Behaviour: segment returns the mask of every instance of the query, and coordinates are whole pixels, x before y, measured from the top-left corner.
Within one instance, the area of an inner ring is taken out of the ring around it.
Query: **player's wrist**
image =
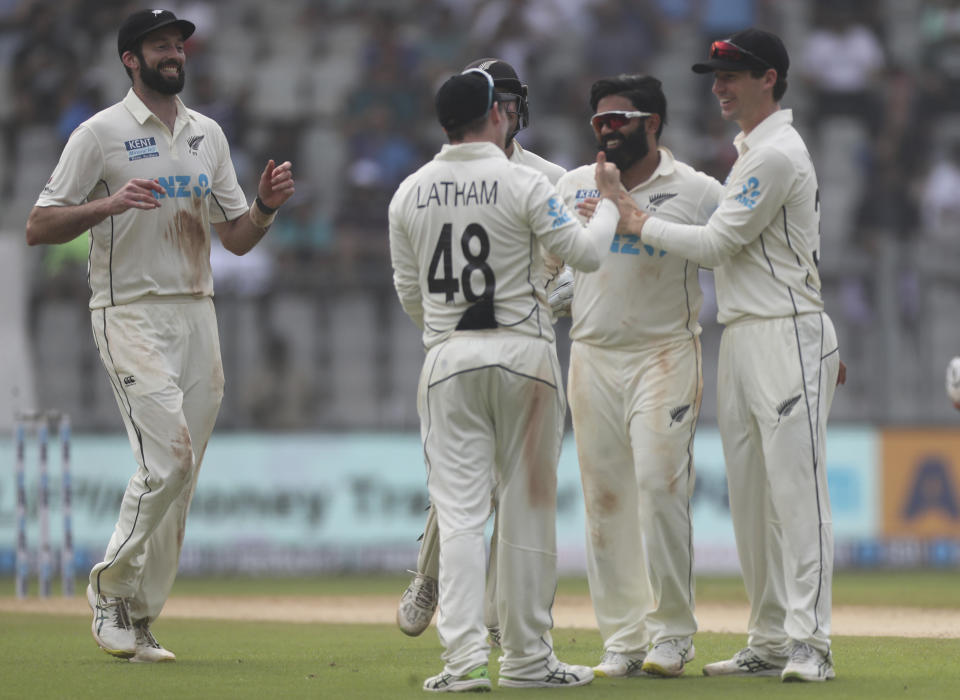
[[[273,222],[276,216],[276,208],[270,208],[263,204],[258,195],[253,205],[249,209],[249,217],[253,226],[262,230],[266,230]]]
[[[255,204],[258,209],[265,215],[270,215],[275,214],[279,207],[270,207],[265,204],[258,194],[255,200]]]

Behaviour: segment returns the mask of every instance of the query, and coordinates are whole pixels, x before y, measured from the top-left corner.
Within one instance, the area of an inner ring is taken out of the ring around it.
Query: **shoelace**
[[[156,649],[162,648],[158,641],[155,638],[149,628],[146,624],[136,624],[135,626],[137,637],[137,644],[143,646],[149,646]]]
[[[117,599],[114,604],[114,621],[117,626],[126,629],[130,629],[132,627],[127,608],[122,599]]]
[[[434,605],[435,594],[433,590],[434,586],[429,581],[425,581],[423,585],[418,588],[416,598],[416,606],[424,608],[432,608]]]
[[[101,626],[108,616],[107,608],[113,608],[113,622],[119,628],[129,630],[132,626],[125,602],[120,598],[110,598],[102,595],[98,597],[97,606],[98,620]]]

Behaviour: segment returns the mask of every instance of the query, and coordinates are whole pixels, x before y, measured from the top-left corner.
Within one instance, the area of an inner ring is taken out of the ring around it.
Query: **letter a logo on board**
[[[908,520],[917,518],[936,510],[953,520],[960,519],[960,511],[955,495],[955,491],[947,464],[939,458],[927,458],[920,464],[915,473],[915,478],[902,515]]]

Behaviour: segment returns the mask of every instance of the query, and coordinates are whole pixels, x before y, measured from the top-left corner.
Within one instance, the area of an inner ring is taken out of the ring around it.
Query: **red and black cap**
[[[125,51],[129,50],[141,39],[152,31],[169,26],[175,26],[180,29],[183,40],[188,38],[195,32],[195,25],[187,20],[179,19],[170,10],[154,9],[149,9],[136,12],[127,17],[121,25],[118,34],[118,52],[121,57]]]
[[[697,73],[707,73],[715,71],[737,71],[758,69],[762,70],[773,68],[777,73],[778,78],[785,80],[789,66],[789,58],[784,44],[777,35],[760,29],[750,28],[738,32],[726,39],[716,41],[711,44],[709,60],[693,65],[692,70]]]

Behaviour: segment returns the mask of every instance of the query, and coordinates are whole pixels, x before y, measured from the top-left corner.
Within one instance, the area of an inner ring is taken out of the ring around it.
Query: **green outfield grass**
[[[160,619],[153,628],[160,641],[179,655],[173,664],[137,665],[115,660],[96,649],[89,633],[89,620],[78,617],[0,612],[0,698],[429,698],[420,688],[424,678],[441,670],[441,647],[433,627],[419,638],[407,638],[391,625],[293,624],[171,619]],[[745,643],[743,635],[701,633],[696,636],[697,657],[680,680],[598,679],[588,687],[559,691],[564,697],[605,698],[741,698],[749,700],[772,697],[861,698],[868,700],[891,698],[960,698],[960,639],[928,639],[836,637],[833,645],[838,678],[825,684],[782,684],[776,679],[705,678],[700,672],[704,663],[731,655]],[[960,576],[955,572],[898,572],[837,575],[835,603],[960,608]],[[288,579],[199,579],[181,577],[172,595],[211,596],[329,594],[397,594],[406,585],[407,577],[338,576]],[[574,663],[595,664],[601,652],[600,636],[595,630],[558,629],[553,634],[559,658]],[[697,582],[702,601],[742,601],[739,579],[704,578]],[[525,698],[556,697],[556,691],[498,689],[494,684],[494,694],[518,694]],[[584,581],[563,579],[559,594],[587,593]],[[0,578],[0,597],[11,597],[13,580]],[[496,653],[491,657],[491,675],[496,679]]]
[[[420,687],[424,678],[441,670],[440,646],[433,628],[419,638],[409,639],[390,625],[322,625],[160,620],[154,630],[165,645],[179,653],[176,663],[143,666],[115,660],[95,649],[86,625],[77,618],[19,614],[0,614],[0,697],[11,698],[426,698]],[[591,686],[563,691],[532,690],[516,691],[494,688],[495,693],[521,693],[524,698],[564,696],[591,698],[633,698],[646,694],[660,698],[753,698],[782,697],[853,698],[956,698],[960,693],[960,640],[910,640],[899,638],[838,637],[833,641],[838,679],[813,688],[805,684],[781,684],[778,679],[705,678],[700,671],[707,660],[730,656],[744,641],[737,635],[697,634],[697,655],[684,677],[674,680],[638,679],[597,679]],[[600,638],[596,631],[560,629],[553,633],[558,656],[568,662],[592,664],[599,658]],[[496,654],[491,655],[491,674],[496,677]]]
[[[952,570],[909,570],[905,571],[846,571],[837,573],[834,578],[833,602],[837,605],[857,605],[960,609],[960,572]],[[345,574],[309,577],[262,578],[258,577],[203,577],[179,576],[171,595],[399,595],[410,581],[409,575],[371,575]],[[740,577],[697,577],[696,589],[697,599],[703,602],[747,602]],[[557,593],[563,595],[589,595],[586,578],[562,578]],[[0,576],[0,597],[10,597],[14,589],[13,578]],[[86,578],[78,578],[75,588],[79,595],[86,585]],[[60,594],[59,581],[54,581],[54,594]],[[31,579],[31,595],[36,593],[36,581]]]

